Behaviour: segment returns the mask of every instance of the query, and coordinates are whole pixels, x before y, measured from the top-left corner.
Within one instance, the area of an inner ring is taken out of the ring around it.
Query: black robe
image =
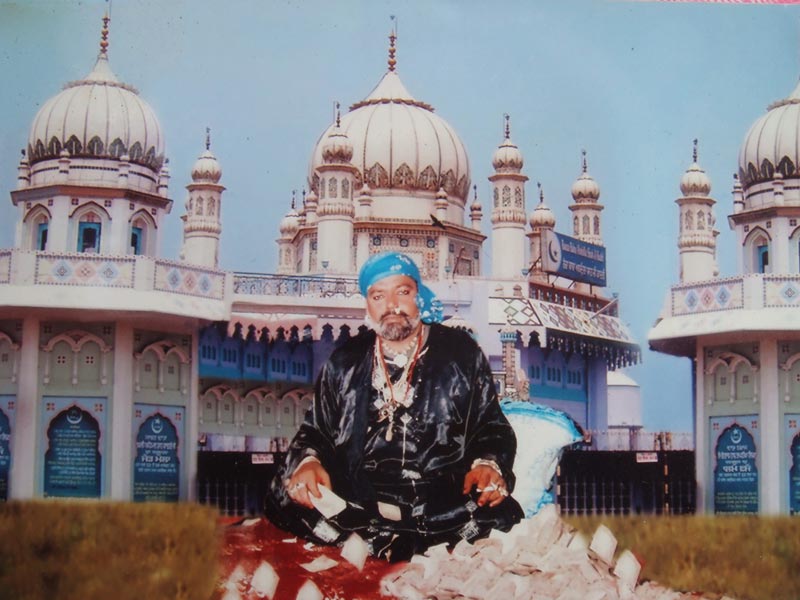
[[[385,440],[389,420],[378,421],[375,402],[380,396],[371,383],[376,339],[373,331],[360,334],[333,352],[317,380],[313,405],[290,446],[287,458],[272,482],[266,504],[266,514],[274,524],[318,543],[338,544],[354,531],[368,542],[372,554],[391,560],[404,560],[432,545],[487,536],[491,529],[508,530],[524,514],[516,501],[510,496],[495,508],[476,506],[477,493],[462,494],[464,478],[475,459],[493,460],[500,468],[509,490],[513,491],[515,479],[512,470],[516,446],[515,436],[499,405],[489,364],[474,339],[465,332],[433,323],[413,371],[414,399],[409,408],[399,407],[393,419],[391,441]],[[330,475],[333,491],[349,503],[346,510],[329,519],[290,500],[283,484],[304,457],[316,456]],[[392,505],[392,519],[382,516],[377,504]]]

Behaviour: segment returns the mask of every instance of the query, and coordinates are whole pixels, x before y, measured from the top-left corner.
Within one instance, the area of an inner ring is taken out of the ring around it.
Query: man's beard
[[[398,312],[390,311],[381,316],[380,322],[376,323],[368,314],[365,319],[368,326],[375,330],[379,337],[388,341],[399,341],[404,340],[412,335],[419,325],[420,321],[419,315],[412,318],[403,312]],[[386,316],[399,316],[404,318],[401,320],[393,320],[389,322],[385,322]]]

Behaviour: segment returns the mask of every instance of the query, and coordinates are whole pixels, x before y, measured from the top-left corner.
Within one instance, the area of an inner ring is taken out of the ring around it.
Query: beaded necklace
[[[421,326],[413,345],[413,356],[406,370],[395,383],[391,381],[383,350],[383,346],[380,336],[376,337],[376,342],[372,383],[374,388],[380,392],[380,396],[374,404],[378,410],[378,422],[389,420],[385,437],[387,442],[392,440],[394,416],[398,406],[409,407],[413,403],[414,389],[411,383],[415,366],[419,357],[422,344],[422,329]],[[408,422],[407,418],[404,422],[404,429]],[[405,370],[404,366],[398,366],[401,370]]]

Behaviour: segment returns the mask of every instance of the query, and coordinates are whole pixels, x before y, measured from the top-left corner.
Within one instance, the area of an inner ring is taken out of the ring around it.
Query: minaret
[[[297,274],[296,263],[295,248],[293,241],[299,227],[299,216],[295,208],[295,192],[293,189],[291,206],[290,210],[281,222],[279,227],[280,233],[280,237],[277,241],[278,245],[278,274]]]
[[[574,203],[568,207],[573,214],[573,236],[588,243],[604,246],[601,231],[601,212],[604,207],[599,203],[600,189],[595,180],[589,175],[587,166],[586,151],[582,150],[582,173],[573,184],[571,191]]]
[[[544,202],[544,194],[540,183],[536,183],[539,189],[539,203],[535,209],[531,212],[529,220],[531,231],[528,235],[530,247],[530,255],[531,265],[529,271],[529,276],[532,281],[547,282],[547,275],[543,272],[542,257],[542,240],[546,230],[554,230],[556,222],[555,216],[552,211]]]
[[[716,201],[709,196],[711,189],[710,179],[698,164],[697,139],[694,139],[693,162],[681,178],[680,187],[683,196],[675,200],[679,207],[679,231],[678,244],[680,264],[680,282],[685,283],[708,280],[717,276],[718,272],[716,261],[716,243],[715,218],[713,208]]]
[[[505,114],[505,139],[495,152],[492,161],[495,172],[488,179],[492,183],[493,205],[491,217],[492,227],[492,277],[500,279],[517,279],[521,276],[522,270],[527,268],[525,241],[525,196],[524,185],[528,178],[521,173],[524,162],[522,155],[517,146],[510,139],[509,117]]]
[[[470,207],[470,213],[471,225],[474,230],[480,231],[481,227],[482,213],[482,207],[478,199],[477,194],[477,187],[475,184],[473,187],[474,197],[473,201]]]
[[[351,162],[353,154],[353,147],[347,136],[340,128],[339,106],[337,102],[336,123],[322,148],[323,164],[317,168],[320,179],[317,234],[317,270],[326,273],[352,273],[354,269],[353,258],[354,204],[353,200],[356,168]]]
[[[221,197],[225,187],[219,184],[222,172],[219,163],[210,150],[210,129],[206,129],[206,148],[194,164],[191,174],[193,182],[186,186],[189,196],[186,205],[186,214],[181,217],[184,222],[184,236],[181,254],[182,259],[189,263],[217,269],[219,262],[219,248],[221,229]]]

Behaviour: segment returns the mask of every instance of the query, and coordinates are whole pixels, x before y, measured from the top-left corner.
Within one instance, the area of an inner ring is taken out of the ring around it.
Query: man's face
[[[405,275],[393,275],[380,280],[370,287],[367,294],[367,314],[379,336],[389,341],[399,341],[404,340],[413,334],[419,324],[419,310],[416,304],[417,285],[414,279]]]

